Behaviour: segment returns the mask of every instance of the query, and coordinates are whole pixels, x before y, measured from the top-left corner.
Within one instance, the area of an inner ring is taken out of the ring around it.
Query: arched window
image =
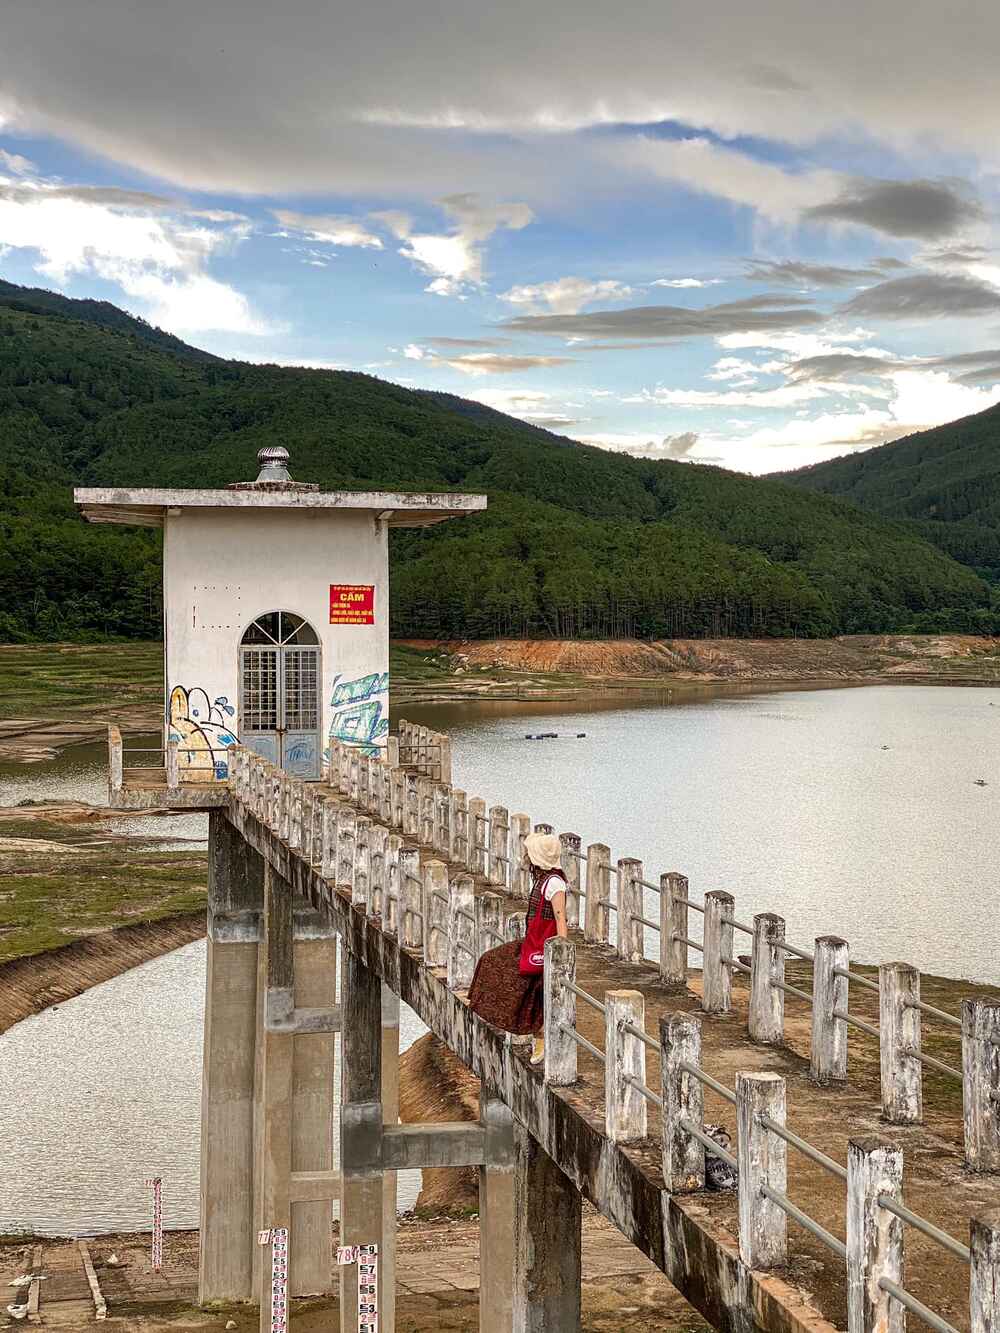
[[[240,647],[240,736],[244,744],[296,776],[307,778],[320,777],[321,681],[319,638],[315,630],[303,617],[289,611],[270,611],[256,618],[244,632]]]

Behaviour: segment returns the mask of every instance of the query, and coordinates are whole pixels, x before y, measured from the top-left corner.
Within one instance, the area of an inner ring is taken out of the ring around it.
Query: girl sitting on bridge
[[[532,881],[527,910],[524,939],[510,942],[488,951],[479,959],[469,993],[469,1005],[477,1015],[492,1025],[515,1034],[534,1036],[531,1064],[540,1064],[544,1056],[542,1032],[544,1015],[543,998],[544,947],[546,940],[556,935],[567,937],[566,881],[561,868],[561,846],[559,838],[553,834],[531,833],[524,839],[524,846]]]

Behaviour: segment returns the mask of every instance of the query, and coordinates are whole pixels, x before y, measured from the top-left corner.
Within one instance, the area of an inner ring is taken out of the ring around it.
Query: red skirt
[[[469,992],[469,1002],[473,1012],[493,1026],[518,1035],[536,1035],[542,1032],[544,1019],[543,974],[524,976],[518,971],[522,941],[516,940],[489,950],[479,959]]]

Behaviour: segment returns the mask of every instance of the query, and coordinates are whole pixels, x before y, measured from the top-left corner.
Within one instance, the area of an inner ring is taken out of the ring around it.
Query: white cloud
[[[524,203],[492,203],[467,193],[447,196],[439,201],[440,207],[451,220],[451,229],[447,234],[419,233],[413,230],[413,220],[408,214],[392,211],[373,215],[404,241],[399,253],[432,279],[425,291],[442,296],[462,296],[468,287],[481,285],[483,278],[483,246],[498,229],[520,230],[532,221],[533,211]]]
[[[23,156],[0,149],[0,167],[18,176],[28,175],[37,171],[35,164]],[[2,121],[0,121],[0,127],[2,127]]]
[[[714,407],[732,406],[762,408],[787,408],[800,403],[828,397],[830,390],[818,384],[784,386],[766,390],[731,390],[707,391],[692,389],[670,389],[659,387],[624,397],[621,401],[630,404],[654,404],[659,406]],[[837,385],[837,389],[843,392],[847,386]]]
[[[757,364],[740,358],[732,357],[725,357],[715,362],[713,370],[706,374],[708,379],[717,381],[730,382],[738,386],[746,386],[755,382],[763,369]]]
[[[518,285],[499,295],[500,299],[517,306],[523,306],[531,310],[546,308],[557,314],[576,314],[585,306],[600,302],[626,299],[632,295],[632,288],[615,280],[591,280],[570,276],[534,285]]]
[[[74,192],[40,180],[0,189],[0,245],[37,252],[36,272],[60,286],[76,275],[96,277],[117,285],[125,295],[142,303],[142,313],[154,323],[172,331],[187,333],[208,330],[263,334],[271,331],[253,311],[245,295],[210,276],[206,268],[211,258],[230,249],[247,235],[244,224],[219,228],[191,222],[182,215],[167,215],[161,208],[145,213],[132,204],[121,207],[74,196]]]
[[[404,357],[411,360],[423,360],[427,354],[423,348],[416,344],[410,343],[405,346],[403,350]]]
[[[650,285],[654,287],[660,287],[680,289],[701,288],[711,285],[720,285],[724,280],[718,278],[708,279],[686,278],[665,279],[661,278],[653,281]]]
[[[346,216],[305,214],[291,210],[274,210],[274,217],[284,226],[299,232],[311,240],[343,247],[357,247],[381,249],[383,245],[382,240],[356,219]]]

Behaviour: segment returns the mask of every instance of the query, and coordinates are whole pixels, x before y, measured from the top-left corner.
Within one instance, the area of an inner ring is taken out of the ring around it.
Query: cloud
[[[244,294],[209,275],[209,260],[232,249],[248,234],[244,225],[213,226],[181,208],[173,214],[166,213],[166,200],[139,192],[64,186],[36,180],[0,185],[0,246],[37,252],[36,271],[53,283],[63,285],[75,276],[95,277],[116,284],[126,296],[141,302],[141,313],[162,328],[185,333],[212,330],[258,334],[272,331],[252,310]]]
[[[383,241],[355,218],[328,214],[312,215],[285,209],[274,210],[274,217],[283,225],[301,233],[311,240],[343,247],[356,247],[382,249]]]
[[[500,353],[480,352],[451,357],[441,356],[431,356],[427,358],[431,364],[445,366],[471,376],[479,376],[491,374],[507,374],[568,364],[573,358],[558,356],[504,354]]]
[[[516,286],[501,294],[500,299],[514,305],[521,305],[533,309],[547,306],[553,313],[572,315],[577,313],[585,306],[598,302],[623,300],[632,295],[632,289],[614,280],[591,280],[569,276],[535,285],[524,285]]]
[[[666,305],[650,306],[568,315],[523,315],[506,321],[504,327],[515,332],[585,339],[652,339],[670,341],[699,337],[720,337],[727,334],[809,327],[823,322],[824,316],[811,309],[799,298],[789,295],[762,294],[741,300],[694,309]]]
[[[483,245],[499,229],[521,230],[533,220],[532,210],[524,203],[492,203],[471,193],[450,195],[438,201],[440,207],[451,220],[451,228],[447,234],[419,233],[413,229],[413,220],[408,214],[393,211],[372,215],[385,223],[404,244],[400,249],[400,254],[433,279],[425,290],[441,296],[462,296],[468,286],[480,286],[483,280]]]
[[[792,382],[834,382],[858,375],[872,375],[885,376],[894,368],[902,368],[906,363],[865,353],[835,352],[799,359],[788,364],[784,371]]]
[[[901,261],[874,260],[870,267],[846,267],[792,260],[778,261],[753,260],[748,266],[745,276],[749,282],[783,283],[796,286],[827,287],[845,287],[872,280],[881,280],[885,278],[887,268],[906,267]]]
[[[638,394],[626,396],[621,401],[632,404],[654,404],[658,406],[703,408],[719,407],[787,408],[825,397],[827,391],[821,387],[806,384],[802,385],[787,385],[771,389],[749,390],[701,390],[685,388],[670,389],[659,386],[653,389],[644,389]]]
[[[435,347],[448,350],[453,349],[462,350],[485,349],[499,347],[505,345],[510,340],[502,338],[466,338],[458,337],[438,336],[425,338],[425,342]]]
[[[897,320],[994,315],[1000,311],[1000,288],[972,277],[950,274],[917,274],[912,276],[893,279],[860,292],[841,308],[845,313],[854,316]]]
[[[707,279],[699,279],[688,277],[683,278],[665,279],[661,278],[652,281],[650,285],[654,287],[662,287],[678,289],[686,289],[701,288],[711,285],[720,285],[724,280],[719,278]]]
[[[36,172],[37,168],[33,162],[23,156],[0,149],[0,167],[17,175],[24,175]],[[0,120],[0,128],[2,128],[2,120]]]
[[[931,240],[951,235],[965,226],[982,221],[984,215],[982,207],[963,182],[938,180],[886,180],[858,179],[845,186],[835,198],[807,209],[805,216],[813,221],[850,223],[869,227],[897,237]]]

